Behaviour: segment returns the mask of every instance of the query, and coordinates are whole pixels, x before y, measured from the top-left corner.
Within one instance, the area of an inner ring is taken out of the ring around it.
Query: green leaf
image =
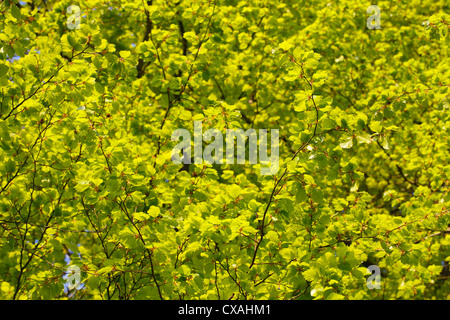
[[[75,37],[70,34],[68,34],[67,37],[67,39],[71,47],[73,48],[77,45],[77,41],[76,41]]]
[[[80,180],[75,187],[75,188],[78,192],[82,192],[89,188],[90,184],[90,181],[86,180]]]
[[[2,64],[0,64],[0,77],[2,77],[6,75],[9,69],[10,68],[6,65]]]
[[[101,94],[103,94],[105,91],[105,89],[103,85],[97,82],[96,82],[94,86],[96,91]]]
[[[323,203],[323,194],[321,190],[316,188],[313,188],[311,191],[311,196],[313,201],[317,203]]]
[[[142,212],[135,212],[137,213],[133,213],[133,216],[136,221],[145,221],[149,219],[150,215],[151,214],[146,214]]]
[[[341,138],[340,141],[341,141],[340,146],[341,148],[348,149],[352,147],[353,145],[353,136],[346,136],[348,137]]]
[[[11,14],[16,20],[20,20],[21,18],[21,12],[19,8],[14,4],[12,5],[11,6]]]
[[[155,218],[161,213],[160,208],[155,206],[151,206],[148,211],[149,212],[147,212],[150,217]]]
[[[333,120],[329,118],[325,118],[322,122],[322,125],[323,129],[327,130],[331,129],[335,127],[335,123],[334,120]]]
[[[366,133],[367,132],[363,132],[356,135],[356,138],[359,143],[364,143],[368,144],[371,143],[372,140],[370,134]]]
[[[10,284],[8,282],[4,281],[1,284],[1,291],[5,293],[9,292],[11,288]]]
[[[293,45],[290,41],[287,40],[283,42],[278,46],[285,51],[288,51],[291,47],[292,49]]]
[[[295,195],[296,199],[296,203],[301,203],[307,200],[307,196],[306,192],[301,183],[297,182],[294,182],[293,187],[293,191]]]

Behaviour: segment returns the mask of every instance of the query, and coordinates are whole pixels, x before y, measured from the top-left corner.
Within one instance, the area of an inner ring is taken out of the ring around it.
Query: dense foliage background
[[[0,297],[6,299],[449,299],[450,122],[449,103],[450,67],[448,58],[449,30],[448,0],[356,1],[285,0],[105,1],[3,0],[0,7]],[[180,127],[193,131],[193,121],[203,121],[203,128],[280,129],[280,170],[273,175],[260,175],[260,164],[178,165],[171,162],[172,132]],[[72,290],[63,287],[68,264],[81,267],[81,286]],[[381,267],[381,289],[367,289],[368,265]],[[367,29],[368,7],[372,4],[380,7],[381,29]],[[75,22],[66,9],[71,5],[81,6],[81,28],[69,29],[66,22]]]

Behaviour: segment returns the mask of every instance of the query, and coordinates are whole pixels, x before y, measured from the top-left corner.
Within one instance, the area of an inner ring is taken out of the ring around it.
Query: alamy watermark
[[[67,9],[66,13],[71,15],[67,17],[67,25],[68,29],[72,30],[75,29],[79,29],[81,28],[80,23],[81,25],[81,11],[79,6],[75,5],[70,5]]]
[[[223,136],[220,130],[216,129],[208,129],[203,134],[202,125],[202,121],[194,121],[194,151],[193,160],[194,164],[200,164],[204,163],[211,164],[224,164],[224,159]],[[248,140],[248,163],[253,164],[257,164],[258,135],[255,129],[249,129],[245,131],[242,129],[226,129],[226,151],[225,164],[234,164],[235,158],[235,137],[237,142],[237,151],[236,156],[237,160],[237,164],[245,164],[246,146],[246,137]],[[270,155],[269,157],[267,151],[268,129],[259,129],[259,162],[262,164],[261,169],[261,175],[273,175],[277,173],[279,169],[279,129],[270,129],[271,140]],[[191,141],[191,133],[186,129],[176,129],[172,134],[172,141],[178,141],[181,136],[182,140],[172,150],[171,160],[176,164],[190,164],[192,160]],[[214,141],[212,142],[203,149],[203,141],[210,141],[214,136]],[[266,168],[264,164],[270,165]],[[182,157],[179,155],[182,151]]]
[[[367,269],[372,274],[367,280],[367,288],[371,290],[374,289],[380,289],[381,287],[380,283],[381,281],[381,275],[380,268],[376,265],[370,265]]]
[[[67,287],[69,291],[76,289],[80,286],[81,282],[81,275],[80,268],[75,265],[71,265],[67,268],[66,273],[67,277],[66,282]]]
[[[366,24],[367,28],[372,30],[375,29],[381,29],[381,25],[380,12],[381,12],[380,8],[376,5],[372,5],[367,8],[367,13],[369,14],[374,13],[367,19]]]

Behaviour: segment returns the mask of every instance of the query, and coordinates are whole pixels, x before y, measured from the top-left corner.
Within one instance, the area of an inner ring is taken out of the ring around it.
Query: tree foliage
[[[223,0],[169,1],[90,0],[78,1],[3,0],[0,7],[0,298],[8,299],[449,299],[449,278],[450,139],[448,34],[449,20],[447,0],[376,1],[381,13],[381,29],[367,29],[369,1]],[[171,161],[172,131],[182,127],[192,132],[194,121],[202,121],[204,129],[280,129],[280,170],[273,175],[260,175],[261,164],[176,164]],[[69,292],[63,288],[67,264],[80,266],[82,286]],[[381,289],[369,290],[366,285],[369,264],[381,267]],[[69,5],[81,7],[80,28],[68,29]]]

